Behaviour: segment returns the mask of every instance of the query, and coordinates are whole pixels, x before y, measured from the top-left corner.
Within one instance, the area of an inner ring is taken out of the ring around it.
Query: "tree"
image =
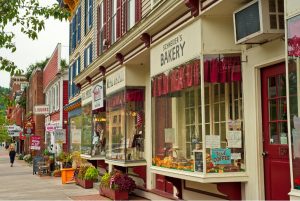
[[[43,30],[45,25],[44,20],[52,17],[59,20],[67,19],[70,14],[67,9],[61,7],[57,4],[50,6],[44,7],[40,6],[39,0],[0,0],[0,49],[6,49],[11,51],[12,53],[16,51],[16,46],[14,43],[15,34],[7,30],[7,26],[11,25],[19,27],[21,32],[28,36],[30,39],[35,40],[38,38],[38,33]],[[8,59],[0,56],[0,70],[4,70],[8,72],[12,75],[22,73],[22,70],[18,69],[14,63]]]

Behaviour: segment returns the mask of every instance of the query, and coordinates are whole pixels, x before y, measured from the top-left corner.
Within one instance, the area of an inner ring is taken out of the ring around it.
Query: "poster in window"
[[[175,142],[175,129],[173,128],[166,128],[164,129],[165,139],[165,143],[170,143],[174,144]]]
[[[203,172],[203,152],[198,150],[194,150],[193,153],[194,151],[194,158],[195,162],[194,169],[195,172]]]
[[[214,165],[226,165],[231,164],[231,149],[212,149],[212,161]]]
[[[205,136],[206,138],[206,148],[220,148],[220,135],[207,135]]]
[[[227,141],[228,145],[228,148],[242,148],[242,139],[241,135],[242,137],[241,131],[227,131],[226,136]]]

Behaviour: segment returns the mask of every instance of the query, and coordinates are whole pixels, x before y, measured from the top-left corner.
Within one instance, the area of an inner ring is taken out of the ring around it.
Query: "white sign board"
[[[95,84],[92,88],[92,110],[98,109],[104,107],[104,92],[103,92],[104,90],[103,81],[98,82],[100,83]]]
[[[46,132],[52,132],[56,130],[56,126],[54,125],[46,125],[45,128],[46,128]]]
[[[183,29],[174,34],[173,34],[152,48],[150,53],[151,61],[150,59],[151,64],[151,68],[150,72],[151,76],[153,76],[166,71],[182,64],[190,60],[200,56],[200,52],[201,46],[196,44],[201,44],[201,32],[200,28],[201,28],[199,19]]]
[[[39,106],[34,106],[34,111],[32,112],[36,115],[41,114],[42,115],[49,114],[49,106],[47,105],[37,105]]]
[[[125,67],[122,67],[122,68],[111,74],[112,75],[107,76],[106,81],[106,93],[107,95],[112,93],[124,87],[125,87]]]
[[[227,131],[226,137],[228,144],[227,148],[242,148],[242,138],[241,131]]]
[[[207,135],[205,136],[206,142],[206,148],[220,148],[220,135]]]
[[[55,143],[66,143],[66,130],[64,129],[56,129],[54,132]]]
[[[7,129],[9,136],[14,137],[18,137],[20,133],[22,130],[22,128],[21,127],[14,124],[15,125],[11,125],[7,126]]]
[[[82,105],[85,105],[91,102],[92,100],[92,89],[90,86],[88,89],[84,90],[81,91],[81,99]]]

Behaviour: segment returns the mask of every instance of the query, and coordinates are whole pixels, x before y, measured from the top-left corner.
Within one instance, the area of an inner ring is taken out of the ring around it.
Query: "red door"
[[[288,200],[289,198],[288,194],[291,188],[290,181],[289,156],[288,142],[287,119],[286,83],[285,68],[285,63],[281,63],[261,70],[262,92],[262,114],[263,136],[263,146],[264,168],[265,190],[265,196],[266,200]]]

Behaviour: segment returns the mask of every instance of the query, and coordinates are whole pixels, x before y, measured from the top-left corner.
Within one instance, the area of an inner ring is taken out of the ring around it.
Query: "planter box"
[[[114,189],[100,187],[100,195],[106,196],[107,197],[113,200],[128,200],[128,192],[126,191],[121,191],[123,192],[112,190]]]
[[[81,186],[82,187],[86,189],[93,188],[93,181],[89,180],[84,180],[77,178],[75,178],[76,184]]]
[[[61,170],[61,174],[62,184],[65,184],[69,182],[73,181],[74,177],[73,179],[74,175],[74,169],[72,168],[62,168]]]

